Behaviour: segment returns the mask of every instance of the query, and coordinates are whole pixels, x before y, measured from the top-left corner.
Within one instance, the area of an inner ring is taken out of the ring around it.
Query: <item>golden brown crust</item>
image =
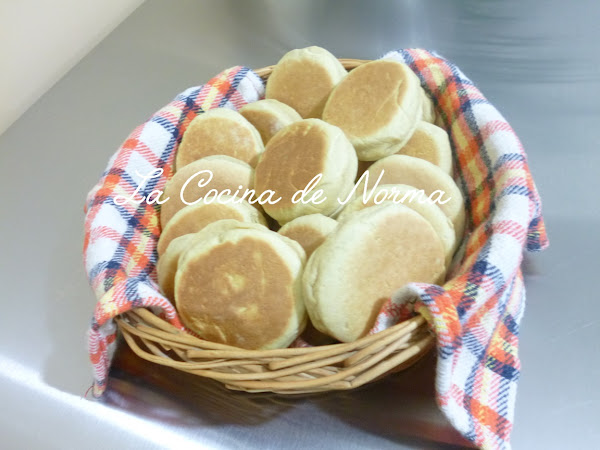
[[[339,208],[338,197],[345,198],[353,187],[357,164],[356,155],[351,145],[340,129],[317,119],[307,119],[294,123],[283,129],[270,140],[255,173],[255,185],[257,197],[269,191],[273,191],[275,199],[282,198],[275,204],[263,203],[264,211],[282,224],[302,215],[317,213],[331,215]],[[307,203],[293,202],[295,194],[306,187],[317,174],[322,174],[322,178],[308,196]],[[309,200],[318,189],[323,189],[325,201],[320,204]]]
[[[303,119],[293,108],[275,99],[264,99],[247,105],[240,109],[240,113],[257,129],[261,136],[264,146],[279,130],[292,123]]]
[[[157,275],[159,284],[163,292],[170,300],[174,301],[174,282],[180,259],[191,248],[197,243],[208,238],[212,235],[222,232],[234,229],[245,229],[266,230],[266,226],[259,223],[242,222],[232,219],[223,219],[209,224],[197,232],[183,235],[171,240],[166,250],[158,260],[157,267]]]
[[[188,205],[182,201],[181,196],[188,202],[192,203],[203,197],[211,190],[215,190],[220,193],[227,189],[233,194],[239,189],[239,197],[241,198],[245,191],[253,188],[254,172],[251,166],[244,162],[224,155],[213,155],[193,162],[181,168],[174,175],[166,184],[164,190],[164,196],[170,198],[161,207],[160,221],[163,229],[176,212]],[[203,187],[198,186],[200,182]],[[209,177],[212,172],[212,178]],[[210,182],[206,183],[209,178]]]
[[[272,231],[244,230],[228,230],[196,244],[181,258],[175,281],[175,295],[177,309],[184,324],[205,339],[247,349],[257,349],[286,347],[300,334],[306,323],[305,309],[302,300],[299,279],[304,261],[304,254],[297,244],[287,241]],[[291,244],[299,248],[294,249]]]
[[[420,158],[430,162],[441,168],[445,172],[450,175],[452,174],[452,154],[448,134],[442,129],[437,126],[421,120],[410,139],[407,142],[396,154],[401,154]]]
[[[353,70],[345,79],[336,86],[329,98],[323,112],[323,119],[328,122],[341,128],[346,134],[355,148],[359,159],[363,161],[373,161],[394,153],[396,148],[408,140],[421,116],[422,102],[419,80],[407,65],[392,60],[377,60],[362,65]]]
[[[399,62],[382,60],[375,63],[369,63],[354,69],[344,82],[340,84],[332,95],[325,120],[340,127],[347,133],[354,136],[364,136],[373,134],[392,121],[401,106],[409,85],[403,81],[405,70]]]
[[[292,275],[279,255],[266,243],[250,238],[246,238],[236,243],[224,243],[214,248],[207,253],[187,261],[177,288],[178,310],[183,321],[205,339],[212,341],[249,349],[258,349],[284,332],[286,322],[285,318],[290,314],[293,306]]]
[[[278,197],[283,197],[278,203],[279,208],[292,207],[292,196],[299,190],[305,187],[316,174],[323,172],[329,143],[329,138],[320,127],[311,121],[301,121],[285,129],[285,133],[278,136],[270,142],[256,170],[256,177],[255,182],[257,194],[270,189],[276,192]]]
[[[320,118],[326,101],[331,91],[347,73],[339,61],[329,52],[321,48],[312,46],[308,48],[293,50],[284,55],[274,68],[267,82],[266,91],[266,98],[278,100],[288,105],[298,112],[302,118]]]
[[[225,108],[216,108],[199,115],[188,125],[176,154],[176,164],[177,171],[192,162],[211,155],[227,155],[245,162],[254,167],[264,148],[259,132],[239,113]]]
[[[223,196],[224,202],[212,201],[208,203],[204,201],[192,206],[187,206],[176,213],[162,231],[157,246],[157,251],[159,256],[163,255],[170,242],[177,237],[192,233],[198,232],[207,225],[214,222],[225,219],[232,219],[244,222],[249,222],[266,224],[264,217],[246,201],[233,200],[229,197]]]
[[[337,221],[328,217],[318,214],[313,214],[302,216],[287,223],[277,232],[299,243],[304,250],[307,258],[321,245],[329,234],[334,231],[337,226]]]

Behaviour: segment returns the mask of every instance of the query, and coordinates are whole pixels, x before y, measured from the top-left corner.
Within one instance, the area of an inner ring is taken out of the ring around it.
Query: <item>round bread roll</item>
[[[436,201],[440,208],[452,222],[457,239],[460,241],[464,231],[465,223],[465,215],[464,202],[462,194],[452,177],[437,166],[423,159],[405,155],[392,155],[376,162],[368,169],[369,177],[369,183],[368,187],[372,187],[383,171],[381,179],[379,184],[406,184],[422,190],[432,201]],[[363,192],[364,179],[358,186],[356,192]]]
[[[447,175],[452,175],[453,168],[452,161],[452,152],[448,135],[445,130],[437,126],[427,122],[421,121],[408,141],[397,153],[420,158],[429,161],[442,169]]]
[[[378,204],[389,203],[400,203],[410,208],[418,213],[426,219],[432,226],[441,240],[444,246],[446,267],[449,267],[454,253],[457,247],[457,241],[453,225],[449,218],[444,214],[438,205],[429,201],[422,190],[418,190],[413,186],[398,184],[396,185],[380,185],[374,189],[370,189],[365,195],[359,195],[347,204],[337,218],[340,223],[352,217],[353,213]]]
[[[344,199],[352,191],[357,169],[357,158],[351,144],[340,129],[319,119],[307,119],[294,123],[281,130],[270,140],[262,157],[255,171],[255,189],[258,198],[265,197],[272,191],[272,200],[282,199],[273,204],[262,202],[262,206],[266,213],[282,224],[290,221],[299,216],[317,213],[329,216],[334,215],[341,207],[338,197]],[[302,201],[297,192],[304,190],[319,173],[322,177]],[[320,189],[324,193],[321,197],[312,199]]]
[[[313,214],[299,217],[285,224],[278,232],[278,233],[291,239],[299,243],[304,250],[308,259],[316,248],[320,246],[328,235],[336,229],[337,225],[337,221],[321,214]]]
[[[157,246],[158,255],[162,256],[171,241],[177,237],[187,234],[198,232],[207,225],[213,222],[224,219],[233,219],[244,222],[258,223],[266,225],[266,221],[263,215],[246,201],[230,196],[223,195],[217,198],[211,197],[204,199],[196,205],[187,206],[176,213],[167,224],[161,234]]]
[[[179,260],[184,253],[196,243],[214,234],[231,229],[253,229],[264,230],[268,228],[258,223],[241,222],[233,219],[224,219],[206,225],[203,229],[195,233],[187,234],[178,237],[170,241],[165,252],[159,259],[157,265],[157,276],[159,285],[164,293],[170,300],[174,301],[174,282]]]
[[[305,304],[311,320],[317,329],[343,342],[351,342],[367,334],[382,306],[396,290],[411,282],[432,283],[444,275],[444,248],[437,234],[429,222],[416,212],[401,204],[382,204],[357,212],[339,226],[311,256],[304,271],[303,280]]]
[[[184,324],[204,339],[246,349],[270,349],[287,347],[302,331],[306,324],[306,313],[302,297],[301,275],[305,261],[303,251],[297,243],[269,230],[234,229],[215,234],[196,244],[182,255],[175,279],[175,299],[177,310]]]
[[[275,99],[265,99],[250,103],[241,108],[239,112],[257,129],[261,136],[264,146],[279,130],[292,123],[303,119],[293,108]]]
[[[288,105],[298,112],[302,118],[320,118],[326,101],[334,87],[346,76],[347,72],[339,61],[331,53],[324,49],[316,46],[293,50],[285,54],[273,69],[267,81],[265,98],[278,100]]]
[[[422,97],[422,120],[429,123],[433,124],[436,120],[436,116],[435,107],[433,102],[429,96],[422,87],[421,89]]]
[[[374,161],[392,154],[409,139],[422,115],[422,97],[420,84],[418,78],[407,65],[391,60],[378,60],[363,64],[354,69],[333,91],[326,104],[323,113],[323,120],[339,127],[344,131],[355,148],[359,159],[363,161]]]
[[[213,155],[227,155],[245,162],[254,167],[258,161],[260,154],[265,150],[259,133],[243,116],[236,111],[225,108],[216,108],[207,111],[192,120],[184,134],[176,155],[175,165],[178,170],[190,163],[205,157]]]
[[[251,166],[244,162],[228,156],[220,155],[213,155],[193,162],[181,168],[166,184],[164,188],[164,195],[170,199],[161,205],[160,219],[163,229],[173,215],[187,205],[182,199],[192,204],[207,195],[216,195],[221,192],[230,195],[240,192],[236,196],[242,199],[246,191],[253,188],[254,172]]]

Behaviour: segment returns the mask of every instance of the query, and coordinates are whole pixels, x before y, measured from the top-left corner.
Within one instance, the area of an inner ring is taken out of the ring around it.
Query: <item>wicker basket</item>
[[[435,339],[423,317],[417,316],[378,333],[364,337],[354,342],[312,347],[305,347],[268,350],[247,350],[203,340],[182,331],[145,309],[136,309],[123,314],[115,319],[127,343],[136,354],[145,360],[223,382],[230,389],[252,392],[272,392],[284,394],[293,394],[351,389],[364,385],[389,373],[402,370],[410,366],[428,353],[435,343]],[[351,70],[367,61],[352,59],[339,59],[346,69]],[[272,71],[273,65],[254,71],[266,81]]]

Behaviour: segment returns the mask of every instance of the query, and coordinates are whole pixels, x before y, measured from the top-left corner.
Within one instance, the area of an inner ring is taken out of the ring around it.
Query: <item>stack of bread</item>
[[[367,334],[382,306],[393,292],[409,282],[442,283],[464,230],[465,216],[462,196],[452,177],[452,155],[447,133],[437,126],[433,104],[408,66],[390,59],[364,63],[349,73],[332,54],[318,46],[290,51],[275,65],[267,82],[265,99],[247,105],[238,112],[222,108],[210,110],[193,119],[183,136],[175,161],[176,171],[165,187],[166,203],[162,205],[157,272],[161,290],[174,303],[184,324],[204,339],[247,349],[267,349],[288,347],[300,336],[310,343],[351,342]]]

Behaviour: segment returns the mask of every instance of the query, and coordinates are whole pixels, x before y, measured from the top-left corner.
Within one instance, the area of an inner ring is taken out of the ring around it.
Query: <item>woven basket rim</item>
[[[347,390],[356,388],[380,378],[390,373],[406,369],[426,355],[435,346],[435,338],[423,317],[419,315],[376,333],[350,343],[341,343],[324,346],[290,348],[267,350],[247,350],[203,340],[178,329],[145,308],[128,311],[115,319],[130,349],[141,358],[154,363],[222,382],[229,389],[250,392],[270,392],[282,394],[301,394],[337,390]]]
[[[428,353],[435,346],[435,338],[425,319],[419,314],[379,332],[365,336],[353,342],[307,347],[297,347],[269,350],[249,350],[204,340],[188,332],[179,329],[146,308],[137,308],[123,313],[115,319],[120,330],[132,351],[145,360],[223,382],[228,389],[252,392],[271,392],[283,394],[295,394],[352,389],[380,378],[389,373],[408,368]],[[344,68],[349,71],[371,60],[348,58],[338,58]],[[275,65],[253,70],[261,79],[267,80]]]

